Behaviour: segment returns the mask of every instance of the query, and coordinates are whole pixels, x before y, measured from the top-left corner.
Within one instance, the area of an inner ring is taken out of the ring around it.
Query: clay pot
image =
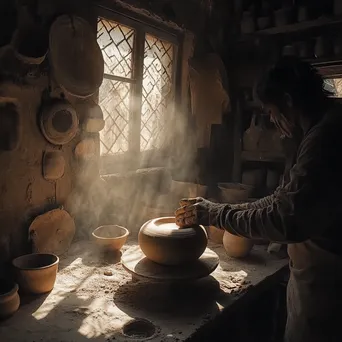
[[[222,244],[223,242],[223,240],[224,230],[219,229],[213,226],[209,226],[207,230],[208,234],[208,236],[209,240],[213,242],[218,244]]]
[[[181,198],[203,197],[205,197],[207,191],[207,187],[208,186],[199,184],[188,182],[183,182],[172,180],[171,188],[171,192]]]
[[[138,237],[138,241],[141,249],[147,258],[159,264],[166,265],[180,265],[190,263],[196,261],[204,252],[207,246],[208,238],[204,227],[200,226],[196,226],[189,228],[184,228],[180,229],[175,223],[175,217],[164,217],[148,221],[140,229]]]
[[[17,281],[19,285],[20,290],[26,293],[35,294],[42,294],[50,292],[54,286],[58,269],[59,259],[56,255],[50,254],[40,254],[30,254],[19,257],[13,260],[12,263],[14,267],[15,275]]]
[[[19,289],[17,284],[11,281],[4,279],[0,279],[0,319],[4,319],[9,317],[15,313],[18,309],[20,305],[20,299],[18,293],[18,289]]]
[[[242,183],[256,188],[260,187],[263,182],[265,178],[265,173],[264,169],[250,169],[252,170],[247,170],[243,171],[242,176]]]
[[[105,249],[112,251],[118,251],[122,248],[126,241],[129,234],[129,232],[126,228],[116,225],[104,225],[106,226],[101,226],[94,230],[92,234],[93,238],[98,246],[102,247]]]
[[[231,234],[225,230],[223,238],[223,245],[228,256],[230,256],[236,258],[243,258],[247,256],[250,252],[253,246],[253,240],[248,239]]]

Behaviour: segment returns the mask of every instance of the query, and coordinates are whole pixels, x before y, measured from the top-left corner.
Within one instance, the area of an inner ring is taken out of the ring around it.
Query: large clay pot
[[[235,258],[243,258],[247,256],[250,252],[252,248],[254,243],[253,240],[248,239],[234,235],[226,231],[225,232],[223,238],[223,245],[228,255]]]
[[[15,275],[21,291],[25,293],[36,294],[42,294],[50,292],[54,286],[58,269],[59,259],[56,255],[36,253],[37,254],[32,254],[24,255],[13,260],[12,263],[14,267]]]
[[[145,223],[140,229],[138,237],[140,248],[147,258],[159,264],[166,265],[179,265],[194,262],[203,254],[207,246],[208,238],[204,227],[200,226],[196,226],[189,228],[184,228],[180,229],[175,223],[175,217],[164,217],[151,220]]]
[[[18,293],[18,285],[14,282],[3,279],[0,279],[0,319],[4,319],[9,317],[15,313],[18,309],[20,304],[20,299]]]

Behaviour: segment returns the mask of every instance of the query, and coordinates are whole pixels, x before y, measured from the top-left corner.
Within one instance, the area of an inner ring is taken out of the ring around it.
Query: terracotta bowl
[[[218,244],[222,244],[223,243],[223,239],[224,233],[226,231],[217,228],[213,226],[209,226],[207,230],[208,234],[208,238],[213,242]]]
[[[145,223],[140,229],[138,237],[140,248],[147,258],[159,264],[174,266],[194,262],[203,254],[207,246],[208,240],[205,228],[201,226],[196,226],[189,228],[180,229],[175,223],[175,217],[164,217],[151,220]]]
[[[122,248],[126,241],[129,234],[129,232],[126,228],[116,225],[104,225],[106,226],[101,226],[96,229],[92,234],[96,244],[105,249],[113,251],[118,251]]]
[[[20,290],[26,293],[37,294],[42,294],[50,292],[54,286],[58,270],[59,258],[53,254],[43,254],[37,253],[22,256],[17,258],[12,261],[14,268],[15,274]]]
[[[15,313],[18,309],[20,305],[20,299],[18,293],[18,289],[19,289],[17,284],[11,281],[4,279],[0,279],[0,319],[4,319],[9,317]]]
[[[223,245],[228,256],[230,256],[236,258],[243,258],[247,256],[250,252],[252,249],[254,244],[253,240],[252,240],[242,237],[237,236],[229,233],[230,232],[225,231],[224,233],[223,240]]]

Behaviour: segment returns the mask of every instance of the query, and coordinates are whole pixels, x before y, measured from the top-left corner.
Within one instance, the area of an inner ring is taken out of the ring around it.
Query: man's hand
[[[217,204],[207,200],[200,197],[196,197],[198,198],[182,199],[180,202],[181,207],[175,211],[176,220],[176,224],[182,228],[189,227],[195,225],[202,225],[206,226],[213,225],[215,226],[217,223],[217,219],[219,212],[225,205],[223,204]]]

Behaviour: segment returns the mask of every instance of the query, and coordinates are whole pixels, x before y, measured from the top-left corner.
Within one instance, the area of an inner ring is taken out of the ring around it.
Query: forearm
[[[266,197],[260,199],[253,202],[249,202],[240,204],[233,204],[230,206],[232,210],[233,209],[241,210],[254,209],[261,209],[271,205],[274,198],[274,194],[273,194]]]

